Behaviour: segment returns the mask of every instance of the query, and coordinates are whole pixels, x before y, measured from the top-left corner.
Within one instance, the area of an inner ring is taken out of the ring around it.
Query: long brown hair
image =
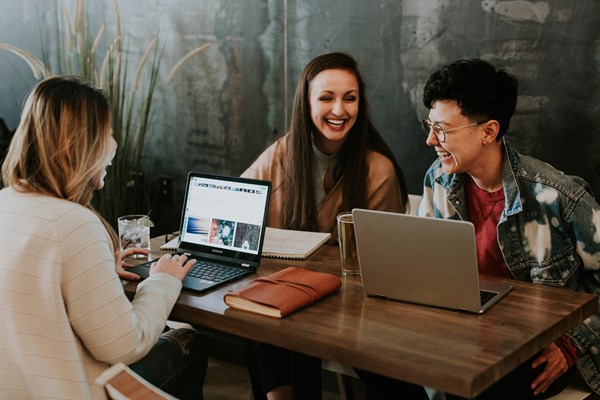
[[[407,189],[403,174],[391,150],[371,122],[369,116],[369,108],[367,100],[365,83],[358,69],[356,61],[348,54],[335,52],[322,55],[311,60],[305,68],[296,87],[291,120],[290,132],[287,143],[287,159],[283,160],[285,167],[285,183],[288,188],[284,193],[283,223],[287,229],[318,230],[317,206],[314,199],[315,189],[311,167],[313,161],[311,136],[314,129],[310,114],[309,93],[311,81],[323,70],[338,69],[346,70],[354,75],[358,83],[359,95],[359,105],[357,118],[338,154],[338,163],[334,172],[334,180],[342,179],[343,189],[342,207],[344,211],[366,207],[367,201],[368,174],[367,151],[373,150],[387,157],[394,165],[404,204],[408,202]]]
[[[28,97],[23,110],[20,123],[11,142],[6,158],[2,166],[2,182],[20,192],[31,192],[40,193],[81,204],[97,214],[108,231],[115,249],[117,249],[117,238],[113,230],[100,215],[95,212],[90,204],[95,186],[95,179],[105,166],[111,132],[110,109],[108,101],[102,92],[83,80],[73,77],[51,77],[37,84]]]

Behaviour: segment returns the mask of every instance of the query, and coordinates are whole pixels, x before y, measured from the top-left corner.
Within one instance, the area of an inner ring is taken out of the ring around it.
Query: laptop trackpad
[[[157,261],[158,260],[154,260],[141,264],[139,264],[135,266],[125,269],[127,272],[131,272],[136,274],[139,275],[142,280],[148,278],[151,264]]]
[[[205,289],[214,285],[214,282],[210,281],[206,281],[205,283],[203,279],[194,278],[187,275],[185,279],[184,277],[183,286],[187,289],[188,289],[196,291],[200,291],[205,290]]]

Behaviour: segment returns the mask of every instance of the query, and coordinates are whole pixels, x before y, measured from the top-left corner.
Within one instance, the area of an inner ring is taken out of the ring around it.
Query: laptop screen
[[[183,209],[180,235],[181,239],[179,247],[206,255],[233,257],[257,261],[260,257],[264,235],[270,192],[270,182],[243,178],[218,176],[195,173],[189,173]]]

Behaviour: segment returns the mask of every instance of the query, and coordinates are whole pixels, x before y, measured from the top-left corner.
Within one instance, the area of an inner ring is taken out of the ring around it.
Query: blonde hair
[[[11,142],[8,152],[2,167],[2,179],[4,184],[13,187],[16,191],[41,193],[80,204],[95,212],[90,203],[95,189],[95,179],[105,166],[109,147],[111,132],[110,109],[108,101],[103,93],[86,81],[73,77],[51,77],[37,84],[28,97],[24,107],[20,123]],[[100,215],[98,215],[106,228],[116,249],[117,240],[113,230]]]

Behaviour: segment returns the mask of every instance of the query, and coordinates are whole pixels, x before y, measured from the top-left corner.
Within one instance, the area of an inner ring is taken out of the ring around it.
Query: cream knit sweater
[[[112,246],[103,225],[93,212],[77,204],[43,195],[19,193],[10,188],[4,188],[0,195],[0,399],[106,399],[103,389],[94,384],[95,378],[111,364],[118,362],[129,364],[142,358],[157,341],[181,289],[181,283],[175,278],[165,274],[155,274],[139,285],[135,299],[131,303],[124,294],[121,282],[116,273]]]

